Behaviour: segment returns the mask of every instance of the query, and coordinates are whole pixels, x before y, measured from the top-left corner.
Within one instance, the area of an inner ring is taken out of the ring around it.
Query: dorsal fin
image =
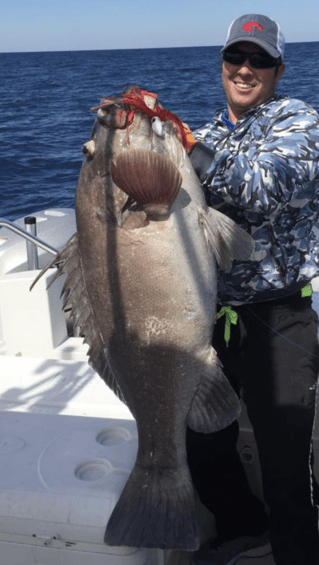
[[[124,396],[120,388],[112,371],[108,357],[107,347],[98,331],[82,274],[81,258],[81,254],[78,243],[78,235],[76,232],[65,246],[40,273],[30,287],[30,291],[42,275],[52,266],[61,263],[49,286],[64,272],[68,275],[63,287],[61,294],[65,296],[64,309],[72,305],[71,316],[76,316],[75,328],[79,328],[80,332],[84,337],[84,342],[89,345],[88,355],[89,357],[89,363],[122,402],[126,403]]]

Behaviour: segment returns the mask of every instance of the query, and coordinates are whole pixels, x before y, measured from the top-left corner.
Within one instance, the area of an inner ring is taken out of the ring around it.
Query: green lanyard
[[[313,291],[312,292],[312,287],[310,283],[309,284],[301,289],[301,296],[304,297],[311,296]]]
[[[237,324],[238,314],[229,306],[227,307],[222,307],[219,313],[217,314],[216,319],[218,319],[225,314],[225,331],[224,336],[226,343],[227,348],[230,338],[230,334],[231,324]],[[304,297],[311,296],[313,291],[310,283],[301,289],[301,296]]]
[[[225,323],[225,330],[224,337],[226,342],[226,346],[228,347],[228,343],[230,339],[230,331],[231,323],[235,324],[236,325],[237,323],[238,315],[235,311],[234,312],[230,306],[226,307],[222,307],[220,311],[217,315],[218,320],[221,316],[225,315],[226,318]]]

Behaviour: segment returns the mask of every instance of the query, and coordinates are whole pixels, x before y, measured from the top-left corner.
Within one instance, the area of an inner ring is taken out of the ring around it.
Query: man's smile
[[[255,85],[253,84],[243,82],[239,80],[235,80],[233,81],[236,86],[237,87],[241,90],[246,90],[253,89]]]

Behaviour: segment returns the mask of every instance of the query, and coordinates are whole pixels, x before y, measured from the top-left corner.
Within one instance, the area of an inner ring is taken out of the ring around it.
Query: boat
[[[137,432],[135,422],[129,410],[113,393],[87,363],[87,346],[74,329],[74,322],[69,311],[64,311],[60,294],[66,275],[61,276],[47,289],[56,269],[49,269],[30,293],[30,287],[36,276],[57,251],[61,249],[76,230],[75,211],[66,207],[37,211],[33,215],[13,221],[0,220],[0,453],[0,565],[170,565],[188,565],[191,557],[183,552],[154,549],[105,546],[103,539],[106,524],[134,464],[137,450]],[[239,422],[241,431],[238,446],[253,492],[262,499],[262,486],[256,444],[244,406]],[[214,517],[197,500],[197,508],[201,523],[201,538],[204,542],[214,531]],[[273,565],[272,555],[256,560],[241,558],[237,565]],[[319,481],[319,424],[314,437],[316,475]],[[319,312],[319,279],[313,281],[314,308]]]

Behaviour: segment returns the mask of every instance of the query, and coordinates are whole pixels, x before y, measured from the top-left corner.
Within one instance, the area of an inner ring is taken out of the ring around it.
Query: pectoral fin
[[[254,248],[254,242],[253,238],[232,220],[220,212],[212,208],[206,210],[200,209],[198,215],[199,222],[203,229],[208,244],[212,249],[219,267],[228,273],[231,269],[233,260],[248,260],[251,255]]]
[[[116,163],[111,162],[111,172],[112,178],[116,185],[143,207],[148,219],[153,220],[161,220],[169,218],[169,209],[179,190],[182,182],[182,178],[177,168],[169,158],[151,151],[138,149],[125,151],[117,156]]]

